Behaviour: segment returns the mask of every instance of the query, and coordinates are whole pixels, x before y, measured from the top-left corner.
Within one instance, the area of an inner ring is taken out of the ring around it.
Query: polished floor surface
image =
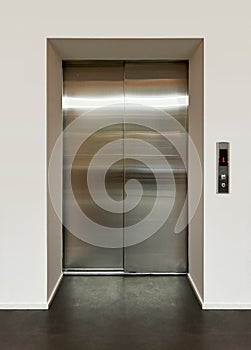
[[[180,350],[196,349],[201,350],[238,350],[251,348],[251,311],[202,311],[186,278],[187,277],[71,277],[65,277],[49,311],[0,311],[0,350],[45,350],[49,349],[58,350],[64,349],[103,350],[157,350],[161,349]]]

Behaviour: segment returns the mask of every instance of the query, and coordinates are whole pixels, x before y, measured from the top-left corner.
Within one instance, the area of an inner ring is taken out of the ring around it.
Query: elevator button
[[[225,180],[226,178],[226,174],[221,174],[221,180]]]
[[[226,183],[222,182],[224,183],[221,183],[221,187],[224,188],[226,187]]]

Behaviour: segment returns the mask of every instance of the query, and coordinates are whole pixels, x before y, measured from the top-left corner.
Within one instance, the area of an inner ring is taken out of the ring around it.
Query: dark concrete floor
[[[180,350],[226,350],[251,349],[251,311],[202,311],[191,289],[186,277],[68,277],[64,278],[63,282],[49,311],[0,311],[0,350],[45,350],[49,349],[58,350],[62,349],[105,350],[157,350],[161,349]]]

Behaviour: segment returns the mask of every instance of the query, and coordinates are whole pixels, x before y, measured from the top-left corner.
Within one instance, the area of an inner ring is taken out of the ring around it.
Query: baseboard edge
[[[53,300],[60,285],[62,281],[63,277],[63,273],[61,273],[51,293],[47,301],[47,308],[48,310]]]
[[[197,288],[190,273],[188,273],[187,276],[191,286],[194,292],[199,303],[202,308],[203,309],[204,309],[204,305],[203,300],[198,289]]]
[[[251,310],[251,304],[247,303],[203,303],[203,310]]]

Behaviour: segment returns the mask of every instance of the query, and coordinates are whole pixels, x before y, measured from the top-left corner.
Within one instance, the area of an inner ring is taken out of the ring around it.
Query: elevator
[[[185,202],[187,191],[186,153],[188,121],[188,65],[186,61],[64,61],[63,66],[63,120],[64,126],[63,149],[63,213],[64,217],[63,238],[63,264],[65,272],[92,273],[174,273],[186,273],[188,260],[187,227],[177,234],[175,227],[182,211],[185,221],[187,209]],[[178,151],[183,148],[183,158]],[[86,220],[79,219],[82,213]]]

